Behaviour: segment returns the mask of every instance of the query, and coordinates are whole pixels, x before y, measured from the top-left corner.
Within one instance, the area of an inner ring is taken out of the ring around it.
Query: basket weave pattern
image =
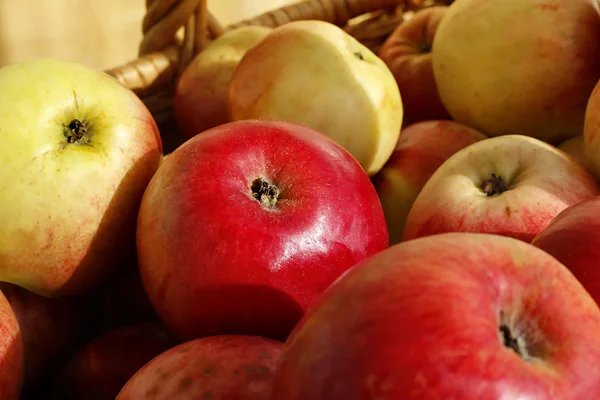
[[[209,45],[211,41],[226,32],[241,26],[250,25],[258,25],[276,27],[292,21],[310,19],[327,21],[341,27],[376,53],[397,26],[404,20],[405,16],[422,8],[438,5],[449,5],[453,0],[304,0],[225,27],[220,24],[207,8],[207,0],[146,0],[146,12],[142,23],[143,39],[139,48],[138,58],[126,64],[106,71],[124,85],[132,90],[141,98],[152,113],[160,126],[173,121],[172,102],[174,89],[179,76],[196,55]]]

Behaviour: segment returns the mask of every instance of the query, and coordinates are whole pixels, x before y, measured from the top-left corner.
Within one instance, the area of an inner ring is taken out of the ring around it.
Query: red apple
[[[138,259],[143,283],[154,307],[164,324],[182,341],[210,335],[232,333],[258,335],[283,340],[305,311],[338,276],[356,263],[388,246],[388,234],[382,207],[369,177],[354,158],[333,140],[314,130],[294,123],[271,120],[243,120],[213,128],[189,140],[173,152],[163,163],[150,183],[142,200],[138,223]]]
[[[4,294],[0,290],[0,399],[5,400],[15,400],[19,399],[24,380],[24,358],[23,341],[17,318]]]
[[[109,331],[95,338],[78,351],[62,371],[56,385],[55,395],[62,399],[77,400],[114,400],[123,386],[138,370],[155,357],[178,344],[166,331],[162,326],[156,323],[145,323],[120,328],[115,330]]]
[[[568,268],[583,285],[598,304],[600,303],[600,197],[596,197],[570,207],[559,213],[545,229],[533,239],[532,244],[551,254]]]
[[[394,152],[381,171],[372,179],[380,198],[386,218],[390,239],[390,244],[395,244],[401,241],[407,216],[420,191],[430,177],[444,161],[456,152],[469,145],[487,137],[474,129],[456,122],[444,120],[433,120],[416,123],[403,129],[400,136]]]
[[[116,400],[140,400],[144,399],[161,400],[186,399],[235,400],[270,400],[275,369],[280,354],[282,343],[259,337],[239,335],[225,335],[197,339],[177,346],[159,355],[143,367],[130,379],[117,396]]]
[[[25,376],[24,387],[25,391],[35,390],[50,379],[54,378],[55,370],[68,360],[69,355],[75,352],[77,346],[89,338],[98,327],[91,323],[88,314],[96,311],[92,303],[87,298],[73,297],[50,299],[40,296],[14,285],[6,283],[0,283],[0,287],[16,316],[24,344],[24,372]]]
[[[505,135],[483,140],[470,145],[451,156],[440,166],[427,182],[415,201],[408,215],[403,236],[404,240],[446,232],[470,232],[493,233],[513,237],[530,243],[534,236],[541,232],[561,210],[585,200],[600,195],[600,186],[589,172],[562,151],[538,139],[521,135]]]
[[[600,399],[600,309],[567,268],[543,251],[519,240],[492,234],[448,233],[413,240],[396,245],[362,262],[339,279],[298,325],[283,348],[275,380],[272,400],[397,400],[462,399],[493,400],[504,399],[571,400]]]
[[[441,101],[433,73],[431,49],[434,36],[438,26],[448,7],[444,6],[427,7],[417,12],[412,17],[398,26],[383,44],[379,52],[380,57],[390,69],[394,76],[399,87],[404,106],[404,117],[403,122],[405,126],[421,121],[439,119],[450,119],[449,115]]]

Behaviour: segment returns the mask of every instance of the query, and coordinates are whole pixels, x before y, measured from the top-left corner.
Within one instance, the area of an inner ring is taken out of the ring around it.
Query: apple
[[[75,352],[77,346],[89,338],[98,327],[93,324],[87,314],[97,311],[89,299],[81,297],[74,297],[51,299],[40,296],[14,285],[6,283],[0,283],[0,289],[9,303],[17,319],[23,342],[24,372],[24,389],[28,394],[54,378],[54,370],[67,361],[66,357]]]
[[[600,186],[589,172],[566,154],[553,146],[538,139],[522,135],[504,135],[482,140],[466,147],[448,158],[429,179],[415,200],[406,220],[403,240],[447,232],[470,232],[491,233],[513,237],[530,243],[533,238],[544,229],[557,214],[567,207],[600,195]]]
[[[430,177],[439,167],[443,162],[456,152],[469,145],[487,137],[474,129],[456,122],[447,120],[432,120],[414,123],[402,130],[396,147],[392,155],[385,165],[372,180],[380,198],[386,219],[391,244],[399,243],[402,239],[405,224],[408,213],[420,191]]]
[[[600,399],[600,310],[586,291],[565,266],[540,249],[516,239],[497,235],[460,232],[435,235],[398,244],[360,263],[334,283],[314,308],[307,313],[283,347],[277,369],[271,400],[336,400],[463,399],[491,400],[504,399]]]
[[[600,181],[600,97],[600,81],[598,81],[593,91],[588,100],[586,108],[584,128],[583,136],[584,142],[583,146],[585,155],[589,163],[589,167],[596,178]]]
[[[600,239],[598,234],[600,226],[600,221],[598,217],[600,209],[600,197],[596,197],[567,208],[557,215],[546,228],[533,239],[531,244],[547,252],[567,267],[582,284],[595,301],[600,305]]]
[[[71,400],[114,400],[123,386],[138,370],[155,357],[178,344],[159,323],[151,322],[131,325],[108,331],[96,337],[80,349],[62,370],[55,384],[53,395],[59,398],[65,398]]]
[[[0,184],[0,281],[11,283],[43,296],[52,297],[85,293],[98,284],[127,252],[135,252],[135,230],[137,213],[143,192],[161,160],[161,140],[152,115],[137,96],[108,75],[76,63],[51,59],[34,59],[4,66],[0,70],[0,167]]]
[[[341,28],[329,22],[312,20],[290,22],[276,28],[244,55],[234,72],[229,85],[229,98],[230,116],[233,121],[248,119],[270,119],[290,121],[310,127],[328,136],[352,154],[369,176],[373,176],[384,164],[390,156],[399,137],[403,116],[403,107],[399,89],[391,72],[384,62],[374,53]]]
[[[260,337],[241,335],[222,335],[196,339],[179,345],[159,355],[140,369],[126,384],[117,396],[115,400],[137,400],[146,398],[156,400],[187,399],[236,400],[270,400],[275,369],[283,343]]]
[[[173,108],[175,119],[180,133],[186,140],[210,128],[229,122],[228,99],[228,88],[231,77],[240,60],[247,50],[252,47],[268,34],[273,29],[265,26],[244,26],[232,30],[221,35],[197,55],[185,69],[179,78],[175,90]]]
[[[137,228],[138,261],[143,284],[154,308],[164,325],[183,342],[210,335],[235,334],[257,335],[283,341],[302,315],[337,277],[359,261],[388,247],[389,243],[385,217],[375,189],[366,173],[349,153],[331,139],[305,126],[285,121],[245,120],[225,124],[193,137],[173,152],[154,175],[142,199]]]
[[[554,144],[583,133],[585,109],[588,99],[600,77],[600,18],[596,0],[454,0],[437,28],[432,49],[433,72],[442,102],[454,120],[467,124],[491,136],[510,134],[523,134]]]
[[[18,400],[21,392],[24,380],[24,349],[22,336],[16,316],[4,294],[0,290],[0,399],[5,400]]]
[[[578,163],[587,169],[590,173],[594,174],[594,169],[590,157],[586,153],[585,148],[585,144],[584,140],[583,135],[579,135],[566,140],[557,146],[557,148],[563,151],[574,159]]]
[[[404,110],[403,126],[407,126],[422,121],[445,119],[451,119],[440,99],[433,74],[431,48],[436,30],[448,7],[444,6],[434,6],[422,9],[414,13],[412,17],[398,26],[385,41],[379,52],[379,56],[386,64],[393,74],[399,87],[403,102]]]

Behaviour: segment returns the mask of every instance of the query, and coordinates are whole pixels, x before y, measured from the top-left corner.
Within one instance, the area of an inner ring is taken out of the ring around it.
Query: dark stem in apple
[[[263,207],[271,209],[275,207],[279,198],[281,192],[279,188],[275,185],[262,178],[257,178],[252,182],[251,189],[254,198],[258,200]]]
[[[501,194],[509,189],[507,185],[501,176],[498,176],[492,172],[491,177],[481,182],[480,189],[489,197]]]
[[[79,143],[83,139],[87,132],[86,125],[77,119],[73,119],[66,127],[65,131],[65,135],[68,143]]]
[[[510,328],[505,324],[501,324],[499,328],[499,334],[502,344],[506,347],[512,350],[523,359],[525,360],[529,359],[530,356],[523,339],[517,335],[514,335]]]

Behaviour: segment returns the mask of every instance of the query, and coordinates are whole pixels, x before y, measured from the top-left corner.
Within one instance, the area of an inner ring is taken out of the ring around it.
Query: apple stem
[[[263,206],[270,209],[275,207],[281,192],[279,188],[275,185],[261,178],[256,178],[252,183],[251,189],[253,194],[253,197],[258,200],[261,204]]]
[[[501,324],[499,330],[499,334],[502,344],[506,347],[512,350],[516,353],[523,359],[527,360],[529,357],[526,347],[522,339],[513,335],[511,330],[506,324]]]
[[[480,183],[480,189],[489,197],[491,197],[502,193],[508,190],[508,185],[504,181],[502,177],[492,173],[490,178],[489,178]]]
[[[85,126],[82,122],[77,119],[73,119],[66,127],[65,131],[65,135],[68,143],[75,143],[80,141],[84,137],[87,132],[87,130]]]

